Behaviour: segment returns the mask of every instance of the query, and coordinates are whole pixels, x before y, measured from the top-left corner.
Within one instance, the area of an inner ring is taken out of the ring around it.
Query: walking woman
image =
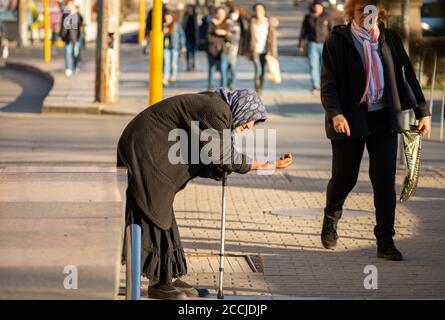
[[[178,63],[180,54],[186,52],[185,41],[185,35],[181,25],[175,22],[175,18],[171,12],[166,12],[164,18],[163,30],[164,34],[164,53],[163,84],[166,86],[170,84],[174,84],[176,82],[178,70]]]
[[[255,74],[254,78],[256,91],[262,93],[264,82],[264,78],[266,70],[266,56],[270,55],[276,59],[278,55],[276,32],[276,28],[278,25],[278,20],[274,18],[268,18],[266,14],[266,8],[264,4],[260,3],[256,3],[253,7],[254,14],[251,20],[250,27],[250,43],[251,59],[254,63],[255,69]]]
[[[211,91],[213,87],[213,80],[214,74],[217,68],[219,69],[221,74],[220,83],[220,87],[227,87],[228,52],[229,50],[231,39],[230,27],[227,21],[227,13],[225,9],[220,7],[215,10],[215,14],[209,23],[207,34],[207,44],[208,66],[208,90]]]
[[[222,175],[222,171],[244,173],[252,170],[284,168],[292,164],[292,156],[287,154],[275,162],[267,162],[249,161],[246,156],[237,152],[230,139],[230,131],[240,132],[252,128],[256,123],[267,120],[266,110],[258,95],[252,90],[247,89],[231,91],[223,87],[213,92],[179,95],[164,100],[144,110],[131,121],[124,130],[118,143],[117,154],[117,166],[128,168],[128,182],[126,212],[126,224],[137,223],[142,227],[142,247],[141,268],[143,275],[150,279],[148,294],[151,298],[170,299],[179,299],[207,294],[204,289],[199,291],[178,278],[187,273],[186,261],[173,210],[174,195],[183,189],[191,179],[199,176],[218,180]],[[187,132],[187,138],[181,141],[181,145],[192,146],[195,129],[191,121],[199,121],[199,130],[212,129],[217,133],[216,138],[224,136],[224,131],[229,130],[229,142],[220,152],[216,153],[219,164],[205,164],[200,157],[202,148],[208,144],[200,145],[194,154],[189,153],[186,161],[175,162],[171,158],[171,149],[177,143],[176,139],[168,139],[173,130],[180,128]],[[199,161],[191,161],[196,155]]]
[[[73,0],[66,1],[63,17],[62,15],[60,37],[64,41],[65,45],[65,75],[69,77],[75,72],[79,72],[80,70],[78,66],[80,57],[81,56],[83,17],[79,12]],[[68,28],[64,21],[69,17],[76,22],[77,26],[76,28]]]
[[[196,8],[194,5],[187,5],[186,14],[184,20],[184,29],[186,40],[186,47],[187,51],[186,55],[187,67],[187,71],[194,71],[196,68],[196,61],[195,57],[199,38],[197,17]]]
[[[341,218],[344,201],[356,183],[365,146],[369,154],[369,174],[373,189],[376,220],[374,231],[377,242],[377,256],[389,260],[402,260],[403,256],[394,243],[393,238],[395,234],[394,225],[396,204],[395,183],[397,152],[397,135],[400,131],[398,119],[401,108],[395,77],[395,59],[405,66],[406,78],[415,94],[418,105],[414,111],[419,122],[418,128],[425,135],[429,130],[429,111],[409,58],[403,47],[400,37],[392,30],[385,28],[383,21],[385,9],[381,0],[347,0],[345,7],[345,17],[349,24],[335,27],[323,50],[323,63],[321,81],[321,99],[325,111],[327,136],[331,141],[333,155],[332,166],[332,176],[327,187],[327,196],[321,238],[324,248],[334,248],[337,243],[337,222]],[[377,6],[379,17],[370,28],[366,28],[364,9],[368,5]]]
[[[332,27],[329,15],[326,14],[321,0],[315,0],[310,7],[310,13],[305,16],[303,22],[300,35],[299,44],[299,52],[302,53],[305,51],[305,46],[307,41],[307,52],[312,80],[312,93],[317,96],[319,95],[320,85],[320,78],[322,59],[322,52],[324,43],[328,37]]]

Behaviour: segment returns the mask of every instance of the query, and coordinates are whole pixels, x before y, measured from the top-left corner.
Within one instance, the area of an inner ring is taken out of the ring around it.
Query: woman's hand
[[[293,158],[291,153],[286,153],[288,154],[284,154],[280,159],[275,162],[275,167],[278,169],[283,169],[289,166],[293,163]]]
[[[338,133],[347,133],[345,134],[349,137],[351,135],[349,125],[347,119],[341,114],[338,115],[332,118],[334,130]]]
[[[273,162],[262,162],[256,161],[254,160],[252,164],[251,170],[268,170],[283,169],[289,166],[293,163],[293,159],[292,154],[288,153],[280,157],[280,159]]]
[[[418,126],[418,130],[420,131],[422,135],[426,135],[430,132],[431,128],[430,117],[427,116],[420,119]]]

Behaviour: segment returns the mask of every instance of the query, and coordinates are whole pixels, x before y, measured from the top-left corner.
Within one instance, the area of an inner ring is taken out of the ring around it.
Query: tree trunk
[[[20,47],[25,47],[29,45],[28,32],[28,0],[19,0],[18,5],[17,31],[17,46]]]

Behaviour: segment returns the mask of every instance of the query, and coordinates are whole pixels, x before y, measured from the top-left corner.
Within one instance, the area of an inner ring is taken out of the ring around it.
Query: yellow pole
[[[162,0],[153,0],[152,21],[152,29],[150,35],[150,54],[149,52],[150,60],[149,97],[149,105],[152,105],[162,100],[162,77],[163,55],[163,43],[164,39],[162,27]]]
[[[145,37],[145,2],[144,0],[140,0],[139,3],[139,44],[142,45],[144,41]]]
[[[50,25],[49,4],[49,0],[44,0],[44,61],[48,63],[51,61],[51,51],[50,32]]]

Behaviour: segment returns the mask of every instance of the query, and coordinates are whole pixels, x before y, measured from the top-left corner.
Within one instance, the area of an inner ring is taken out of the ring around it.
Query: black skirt
[[[174,217],[171,228],[167,230],[162,230],[150,221],[134,200],[127,196],[126,213],[126,226],[130,224],[137,224],[141,226],[142,233],[141,238],[141,274],[149,279],[152,284],[160,282],[164,284],[170,284],[173,278],[178,278],[187,274],[187,266],[184,251],[180,239],[179,231]],[[122,254],[122,263],[125,264],[125,245]]]

